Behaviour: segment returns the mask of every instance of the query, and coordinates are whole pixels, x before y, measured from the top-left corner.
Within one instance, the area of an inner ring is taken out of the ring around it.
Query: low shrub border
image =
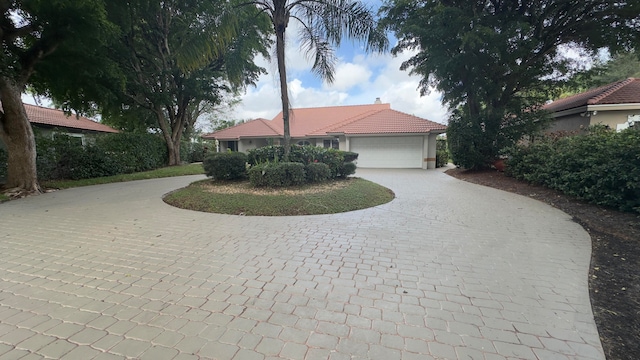
[[[640,213],[640,145],[640,130],[631,128],[618,133],[602,127],[591,127],[585,134],[559,137],[549,136],[537,140],[531,144],[515,146],[508,151],[507,175],[562,191],[564,193],[600,205],[612,207],[623,211]]]

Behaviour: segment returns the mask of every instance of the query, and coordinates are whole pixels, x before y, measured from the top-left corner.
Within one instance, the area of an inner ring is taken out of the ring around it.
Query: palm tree
[[[311,70],[330,84],[333,80],[336,58],[332,45],[338,46],[344,35],[353,39],[363,41],[367,51],[383,51],[387,48],[388,42],[385,32],[378,28],[372,10],[358,0],[255,0],[244,4],[254,5],[270,18],[276,35],[276,53],[279,76],[283,116],[285,160],[288,159],[290,147],[289,112],[290,108],[285,61],[285,33],[291,19],[297,20],[301,26],[300,34],[301,46],[308,57],[315,60]]]

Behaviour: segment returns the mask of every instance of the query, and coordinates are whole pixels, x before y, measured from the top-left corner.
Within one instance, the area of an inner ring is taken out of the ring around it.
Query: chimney
[[[374,104],[382,104],[380,97],[377,97],[375,100]]]

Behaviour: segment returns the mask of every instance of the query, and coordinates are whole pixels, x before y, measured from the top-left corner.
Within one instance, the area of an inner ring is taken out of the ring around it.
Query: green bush
[[[181,155],[181,161],[185,163],[203,162],[207,152],[205,144],[200,142],[193,142],[183,141],[181,144],[180,157]]]
[[[306,180],[304,164],[295,162],[275,162],[271,163],[266,163],[255,165],[249,169],[249,179],[252,185],[256,187],[284,187],[304,184]]]
[[[355,163],[351,162],[346,162],[344,163],[343,163],[340,169],[339,177],[342,178],[346,178],[347,176],[355,174],[357,168]]]
[[[310,163],[305,166],[306,180],[307,183],[315,183],[322,182],[326,181],[331,178],[331,171],[328,165],[320,162],[313,162],[315,163]]]
[[[352,162],[358,159],[359,154],[354,152],[346,151],[343,152],[344,162]]]
[[[351,174],[343,175],[342,171],[344,163],[349,163],[348,159],[357,159],[358,153],[342,151],[330,148],[324,148],[313,146],[304,146],[292,145],[290,155],[289,161],[307,164],[318,162],[326,164],[329,168],[331,172],[331,178],[345,177]],[[283,161],[284,150],[283,146],[268,146],[256,149],[250,150],[248,154],[248,163],[253,166],[263,163],[270,162],[279,162]]]
[[[117,134],[110,134],[97,137],[94,145],[98,150],[107,154],[117,165],[116,173],[128,173],[145,171],[155,169],[166,165],[168,161],[167,147],[163,139],[159,136],[150,134],[119,133]]]
[[[510,149],[507,170],[508,175],[559,190],[567,194],[597,204],[617,208],[623,211],[634,211],[640,213],[640,145],[640,130],[628,129],[619,133],[594,126],[585,135],[557,138],[548,137],[538,140],[532,144],[517,146]]]
[[[240,152],[222,152],[220,153],[213,153],[209,155],[204,159],[203,164],[204,169],[207,176],[211,177],[215,180],[239,180],[247,178],[247,155]]]

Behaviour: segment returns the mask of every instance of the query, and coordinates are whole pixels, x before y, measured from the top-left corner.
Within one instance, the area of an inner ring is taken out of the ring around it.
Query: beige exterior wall
[[[423,156],[423,164],[422,169],[436,169],[436,150],[437,138],[438,134],[430,134],[425,136],[424,135]]]
[[[247,152],[250,150],[269,145],[268,144],[268,140],[263,138],[256,138],[254,139],[242,139],[238,141],[238,151],[241,152]]]
[[[602,111],[598,111],[596,115],[592,115],[590,125],[594,125],[599,124],[609,126],[610,128],[615,130],[618,124],[622,124],[627,122],[629,116],[640,115],[640,109],[636,110],[624,110]]]

